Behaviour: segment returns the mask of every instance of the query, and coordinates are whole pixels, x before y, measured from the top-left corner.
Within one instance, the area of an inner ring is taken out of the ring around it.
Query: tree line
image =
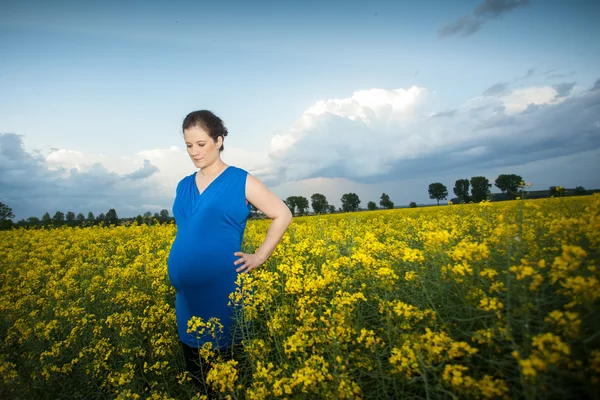
[[[76,214],[70,210],[66,214],[60,211],[56,211],[52,217],[47,211],[41,219],[35,216],[20,220],[15,223],[11,220],[15,217],[11,208],[0,201],[0,229],[9,229],[13,227],[35,228],[36,227],[55,227],[66,226],[73,227],[77,226],[82,227],[89,227],[103,224],[104,226],[113,225],[117,226],[122,225],[129,225],[136,221],[139,225],[144,224],[149,225],[170,223],[174,219],[169,214],[169,210],[165,209],[153,214],[149,211],[138,215],[136,217],[120,218],[114,208],[109,209],[106,213],[100,213],[96,217],[92,211],[88,212],[87,217],[82,213]]]
[[[457,201],[464,204],[469,203],[478,203],[485,200],[492,200],[492,195],[491,191],[492,185],[486,177],[480,176],[475,176],[468,179],[456,179],[453,191]],[[516,174],[500,174],[493,183],[505,195],[507,200],[513,200],[519,197],[523,198],[528,192],[524,189],[530,185],[525,183],[522,177]],[[440,200],[445,200],[448,196],[448,191],[446,186],[439,182],[430,183],[428,191],[430,198],[437,201],[438,206]],[[548,197],[560,197],[567,195],[567,190],[561,186],[551,186],[548,190]],[[582,186],[578,186],[569,194],[576,195],[585,195],[591,193]]]
[[[325,195],[318,193],[313,194],[310,200],[310,204],[315,214],[320,214],[342,212],[353,212],[361,210],[360,206],[361,202],[359,196],[355,193],[351,192],[342,195],[340,199],[342,205],[337,210],[334,205],[329,203]],[[299,215],[304,215],[308,214],[309,204],[309,200],[302,196],[290,196],[283,200],[294,216]],[[389,209],[394,208],[394,204],[387,193],[382,193],[379,204],[382,208]],[[374,210],[378,208],[374,201],[369,201],[367,205],[367,210]]]
[[[13,222],[14,215],[11,208],[0,201],[0,229],[9,229],[13,227],[40,227],[77,226],[86,227],[103,224],[107,225],[129,225],[136,221],[138,225],[144,224],[149,225],[171,223],[174,219],[166,208],[153,214],[149,211],[132,218],[119,218],[115,209],[111,208],[106,214],[102,213],[96,216],[90,211],[87,216],[69,211],[65,214],[59,210],[51,217],[47,211],[41,218],[31,217]],[[320,193],[316,193],[311,196],[310,200],[302,196],[290,196],[283,200],[294,216],[307,215],[311,206],[314,214],[319,214],[343,212],[355,212],[360,210],[361,201],[357,193],[345,193],[340,199],[342,206],[338,208],[328,202],[326,196]],[[475,176],[468,179],[457,179],[453,188],[455,198],[451,200],[457,203],[476,203],[486,200],[492,200],[492,183],[486,178],[482,176]],[[514,174],[500,174],[493,183],[505,196],[507,200],[513,200],[519,197],[524,197],[528,192],[524,189],[528,186],[520,175]],[[537,197],[559,197],[567,195],[584,195],[592,193],[579,185],[574,190],[568,190],[561,186],[551,186],[545,193]],[[438,207],[440,200],[448,199],[448,189],[443,183],[435,182],[430,184],[428,190],[430,199],[437,200]],[[383,192],[379,200],[379,207],[373,200],[367,203],[367,210],[375,210],[380,207],[384,209],[392,209],[396,206],[387,193]],[[251,204],[251,218],[262,218],[261,213]],[[408,207],[418,207],[413,200]]]

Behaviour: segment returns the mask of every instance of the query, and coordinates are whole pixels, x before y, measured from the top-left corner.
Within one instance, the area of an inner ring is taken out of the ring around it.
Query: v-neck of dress
[[[194,174],[194,185],[196,188],[196,193],[200,196],[201,196],[210,188],[212,184],[220,178],[231,166],[227,166],[224,170],[211,181],[201,193],[196,180],[198,170]]]

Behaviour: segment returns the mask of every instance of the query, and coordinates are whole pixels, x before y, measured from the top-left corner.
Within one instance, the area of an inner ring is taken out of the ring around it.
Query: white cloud
[[[595,132],[596,116],[600,111],[600,91],[576,90],[556,90],[562,87],[529,87],[505,91],[496,96],[483,96],[467,100],[456,109],[431,112],[427,89],[414,87],[407,89],[386,90],[376,89],[357,91],[346,98],[322,100],[307,108],[288,133],[277,135],[272,139],[269,165],[260,170],[261,176],[272,185],[314,178],[337,178],[364,183],[394,180],[409,176],[426,176],[440,170],[475,170],[515,162],[524,163],[562,155],[571,154],[600,147],[600,139]]]
[[[262,174],[272,183],[279,183],[288,180],[297,180],[315,176],[344,178],[355,176],[367,177],[386,171],[391,171],[388,163],[398,153],[410,157],[417,148],[421,148],[422,143],[417,136],[423,133],[412,130],[416,121],[414,117],[417,113],[425,114],[420,108],[427,98],[427,89],[414,86],[408,89],[384,90],[380,89],[362,90],[354,93],[348,98],[323,100],[317,102],[303,113],[288,133],[277,135],[272,139],[270,155],[271,162]],[[405,138],[401,144],[397,140],[399,135]]]
[[[414,86],[406,90],[404,89],[388,90],[378,89],[362,90],[354,92],[350,98],[325,100],[319,101],[305,112],[305,114],[313,114],[317,116],[328,113],[342,117],[351,117],[356,121],[361,121],[371,128],[374,124],[383,120],[387,120],[404,112],[409,112],[412,107],[416,105],[418,101],[422,101],[426,91],[424,88]]]
[[[111,208],[115,208],[120,216],[134,216],[148,211],[159,212],[162,208],[171,211],[176,185],[181,178],[194,172],[195,168],[183,147],[144,150],[130,156],[110,157],[99,154],[87,154],[73,149],[53,149],[47,154],[25,148],[22,136],[11,134],[0,134],[0,185],[3,189],[2,200],[12,208],[17,220],[33,216],[41,217],[46,211],[53,215],[56,211],[82,213],[86,215],[91,210],[96,216],[101,212],[105,213]],[[267,162],[267,157],[243,149],[227,148],[222,155],[225,162],[252,171]]]
[[[511,92],[502,98],[507,114],[511,115],[519,113],[525,110],[530,104],[539,105],[560,103],[564,98],[556,98],[558,93],[557,90],[551,87],[529,87],[531,88],[518,89]]]

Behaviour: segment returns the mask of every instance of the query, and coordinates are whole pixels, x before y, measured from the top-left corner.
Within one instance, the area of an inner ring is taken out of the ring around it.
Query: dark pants
[[[197,389],[202,392],[207,389],[209,395],[214,394],[213,390],[209,390],[205,380],[207,374],[210,369],[210,365],[203,359],[199,355],[199,351],[197,348],[191,347],[181,341],[186,366]],[[225,362],[233,359],[237,357],[232,357],[232,348],[229,348],[221,352],[221,357]],[[239,343],[233,346],[233,350],[235,353],[242,351],[242,347]]]
[[[184,343],[180,342],[183,349],[183,353],[187,369],[197,389],[204,390],[205,386],[205,378],[208,371],[210,367],[206,361],[199,356],[199,349],[191,347]]]

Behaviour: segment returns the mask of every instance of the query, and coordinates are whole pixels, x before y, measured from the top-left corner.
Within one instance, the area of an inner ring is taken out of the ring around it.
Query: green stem
[[[417,356],[419,361],[419,363],[423,372],[423,380],[425,384],[426,399],[429,400],[430,398],[429,386],[427,378],[427,369],[426,369],[421,357],[419,353]]]

